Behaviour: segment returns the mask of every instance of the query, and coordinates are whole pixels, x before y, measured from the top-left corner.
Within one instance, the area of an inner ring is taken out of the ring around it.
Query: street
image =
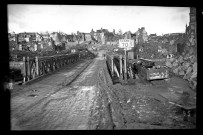
[[[188,128],[188,126],[193,129],[190,122],[184,122],[182,115],[173,114],[170,109],[175,107],[167,103],[165,98],[159,95],[168,95],[168,90],[180,88],[183,89],[177,85],[186,85],[182,82],[177,83],[178,78],[174,78],[169,82],[165,81],[164,85],[160,85],[160,83],[155,83],[155,85],[142,83],[139,80],[134,82],[134,84],[124,86],[120,84],[113,85],[107,69],[105,65],[105,60],[103,56],[103,51],[100,51],[98,57],[92,60],[86,60],[74,65],[78,68],[73,67],[64,69],[32,84],[25,87],[21,94],[19,93],[12,97],[11,102],[11,118],[12,130],[72,130],[95,129],[149,129]],[[182,126],[175,121],[174,118],[178,119],[184,123]]]

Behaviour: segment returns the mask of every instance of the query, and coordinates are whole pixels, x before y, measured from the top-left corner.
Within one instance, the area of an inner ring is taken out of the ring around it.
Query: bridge
[[[37,79],[43,76],[54,72],[59,70],[63,67],[74,63],[81,59],[84,59],[89,57],[93,57],[93,54],[89,54],[89,52],[83,51],[81,52],[69,54],[57,55],[41,57],[36,56],[36,57],[31,58],[27,57],[23,57],[23,60],[18,62],[12,61],[10,63],[10,68],[20,69],[23,76],[23,80],[21,81],[15,82],[25,84],[32,81]]]

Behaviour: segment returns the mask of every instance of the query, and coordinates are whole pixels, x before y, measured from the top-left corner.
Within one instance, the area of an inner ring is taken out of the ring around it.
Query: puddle
[[[31,94],[27,96],[30,97],[36,97],[40,95],[35,94]]]

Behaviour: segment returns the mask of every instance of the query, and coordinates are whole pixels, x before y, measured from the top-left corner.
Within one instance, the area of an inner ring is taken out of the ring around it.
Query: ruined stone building
[[[189,16],[190,14],[190,20],[189,25],[188,27],[186,23],[186,32],[185,32],[187,36],[188,37],[190,42],[192,46],[195,46],[197,42],[196,37],[196,33],[197,35],[196,30],[196,8],[192,7],[190,7],[190,11]]]
[[[131,39],[131,32],[129,31],[126,32],[122,35],[124,35],[124,39]]]
[[[79,41],[79,43],[81,43],[85,41],[85,34],[78,31],[77,32],[77,38]]]
[[[91,41],[92,40],[91,35],[90,33],[84,33],[85,35],[85,41]]]
[[[147,33],[145,29],[145,27],[142,27],[141,29],[140,27],[136,33],[136,44],[141,44],[149,42],[148,41],[148,37]]]
[[[105,32],[106,33],[110,32],[106,29],[101,28],[101,29],[96,31],[96,33],[98,33],[97,39],[98,37],[98,42],[102,44],[106,44]]]
[[[190,11],[189,15],[190,21],[189,20],[189,25],[188,27],[186,23],[186,27],[185,32],[184,34],[179,34],[178,39],[177,37],[173,45],[176,46],[177,49],[175,50],[180,54],[184,53],[183,52],[187,53],[188,52],[196,52],[197,48],[196,50],[197,43],[196,38],[196,9],[192,7],[190,7]]]
[[[98,41],[98,34],[92,29],[90,33],[91,35],[92,40],[94,41]]]
[[[157,37],[156,32],[155,34],[151,34],[148,36],[148,40],[153,40],[153,42],[156,37]]]

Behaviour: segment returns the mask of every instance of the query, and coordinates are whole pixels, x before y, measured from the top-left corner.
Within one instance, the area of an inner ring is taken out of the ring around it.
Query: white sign
[[[134,47],[134,40],[130,39],[119,39],[119,48],[127,48],[125,49],[129,48],[128,49],[132,47]]]

